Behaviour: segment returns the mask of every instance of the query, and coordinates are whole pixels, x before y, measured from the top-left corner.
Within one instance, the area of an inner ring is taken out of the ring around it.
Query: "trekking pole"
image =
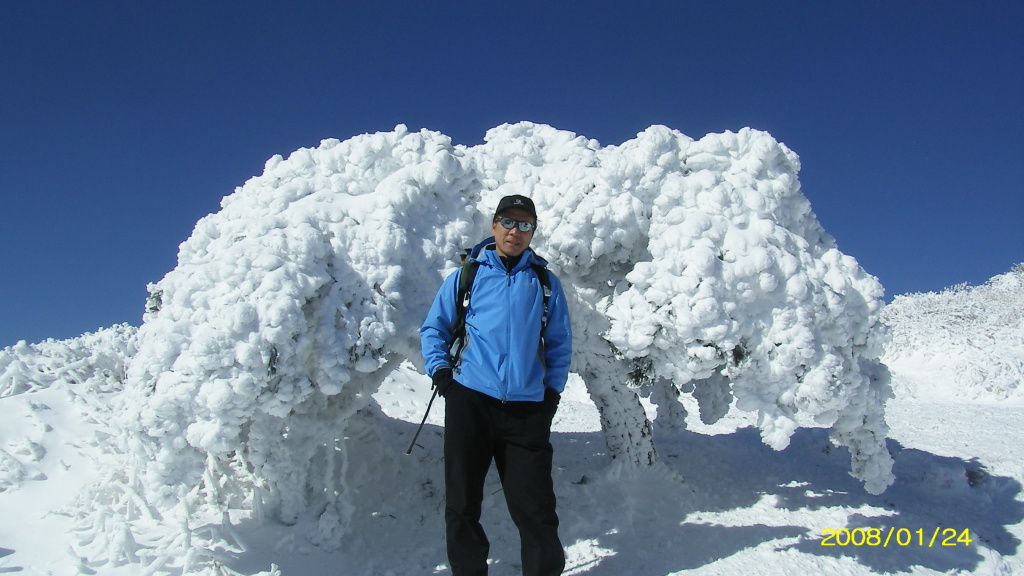
[[[432,404],[438,393],[438,389],[435,387],[432,395],[428,403],[424,416],[420,423],[409,447],[406,453],[406,456],[410,454],[429,414]]]

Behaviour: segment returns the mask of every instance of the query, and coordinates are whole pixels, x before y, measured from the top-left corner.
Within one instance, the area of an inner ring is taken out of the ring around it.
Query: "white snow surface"
[[[429,398],[429,380],[418,371],[417,328],[443,275],[456,265],[458,252],[485,235],[493,207],[504,193],[525,193],[537,201],[541,227],[534,245],[569,288],[576,334],[574,371],[555,422],[556,484],[570,574],[1015,573],[1022,529],[1019,379],[1004,369],[998,386],[932,369],[932,359],[886,343],[881,286],[823,232],[799,189],[797,156],[765,133],[747,129],[696,140],[657,126],[620,146],[607,146],[546,126],[523,123],[497,127],[478,148],[455,147],[442,134],[398,128],[271,159],[265,171],[224,199],[221,211],[203,219],[180,249],[178,266],[152,288],[143,327],[118,326],[66,341],[15,345],[0,354],[0,572],[51,574],[444,574],[441,400],[437,401],[411,455],[404,455]],[[518,544],[494,477],[484,506],[495,574],[518,574]],[[981,367],[986,354],[1021,358],[1021,326],[1002,317],[1001,329],[965,348],[951,340],[946,351]],[[884,546],[821,546],[825,530],[886,529],[924,542]],[[893,344],[926,340],[909,299],[892,304]],[[1001,299],[1020,316],[1020,268],[985,285],[1006,287]],[[937,528],[969,531],[971,544],[927,546]],[[988,296],[960,286],[958,304]],[[930,393],[937,377],[944,390],[973,389],[959,396]],[[894,399],[882,353],[894,359]],[[950,310],[932,304],[927,317]]]
[[[894,326],[891,343],[883,356],[884,362],[891,367],[898,367],[920,381],[934,380],[935,385],[924,388],[928,397],[962,398],[994,402],[1024,399],[1024,336],[1020,329],[1024,322],[1024,304],[1020,297],[1024,287],[1024,265],[1018,265],[1009,273],[998,276],[981,286],[958,285],[937,293],[916,294],[897,296],[884,312],[883,319]],[[942,373],[954,375],[952,379],[943,377]]]

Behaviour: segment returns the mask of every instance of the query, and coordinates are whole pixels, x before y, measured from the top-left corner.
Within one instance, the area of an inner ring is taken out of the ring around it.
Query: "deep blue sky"
[[[140,325],[147,283],[157,281],[176,264],[177,249],[200,217],[219,210],[219,200],[256,174],[270,156],[403,124],[444,132],[458,144],[477,145],[490,127],[524,119],[617,145],[653,124],[664,124],[693,137],[747,126],[768,131],[801,155],[803,189],[825,229],[893,294],[940,290],[960,282],[979,284],[1024,260],[1024,7],[1020,1],[739,2],[547,2],[508,2],[199,2],[5,2],[0,5],[0,346],[74,336],[124,321]]]

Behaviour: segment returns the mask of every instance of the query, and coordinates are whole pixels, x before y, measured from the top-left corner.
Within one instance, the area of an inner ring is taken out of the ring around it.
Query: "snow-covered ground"
[[[850,475],[846,450],[831,447],[825,429],[799,428],[787,450],[776,452],[762,443],[752,419],[735,410],[711,427],[689,417],[687,431],[659,435],[660,456],[666,467],[640,473],[615,466],[608,458],[595,407],[579,380],[572,380],[564,397],[555,423],[556,484],[568,561],[567,574],[656,576],[674,574],[1021,574],[1024,570],[1019,548],[1024,537],[1024,446],[1024,405],[1018,401],[934,401],[903,394],[889,401],[887,410],[897,482],[880,496],[871,496]],[[309,526],[288,526],[252,518],[235,518],[235,549],[222,552],[223,574],[271,571],[274,565],[285,575],[390,575],[446,574],[442,520],[441,435],[442,399],[436,403],[411,455],[404,455],[428,400],[429,381],[405,365],[376,392],[380,418],[390,437],[360,439],[365,449],[387,452],[389,457],[366,459],[389,468],[353,472],[358,496],[351,535],[330,553],[308,543]],[[92,566],[78,555],[85,544],[77,539],[75,519],[67,512],[74,498],[109,465],[98,446],[110,437],[102,425],[83,418],[84,403],[103,401],[104,395],[58,381],[46,387],[0,398],[0,472],[0,573],[116,576],[140,574],[140,564]],[[518,540],[504,507],[499,484],[493,474],[483,514],[492,543],[493,575],[518,575]],[[897,391],[949,387],[951,376],[921,368],[911,375],[893,374]],[[823,546],[828,530],[844,529],[829,541],[847,545]],[[697,415],[696,401],[685,399],[690,414]],[[350,467],[359,468],[359,454],[352,454]]]

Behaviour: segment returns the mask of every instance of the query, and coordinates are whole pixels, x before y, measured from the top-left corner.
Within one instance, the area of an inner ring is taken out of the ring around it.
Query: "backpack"
[[[465,321],[466,311],[470,303],[474,281],[480,262],[470,257],[471,252],[468,248],[463,255],[456,300],[456,315],[452,327],[452,343],[458,342],[458,346],[452,356],[452,362],[457,365],[466,343],[466,328]],[[542,310],[540,341],[543,347],[548,318],[548,305],[551,293],[551,285],[547,268],[542,264],[534,262],[530,265],[537,277],[542,289]],[[487,243],[485,241],[478,248]]]

